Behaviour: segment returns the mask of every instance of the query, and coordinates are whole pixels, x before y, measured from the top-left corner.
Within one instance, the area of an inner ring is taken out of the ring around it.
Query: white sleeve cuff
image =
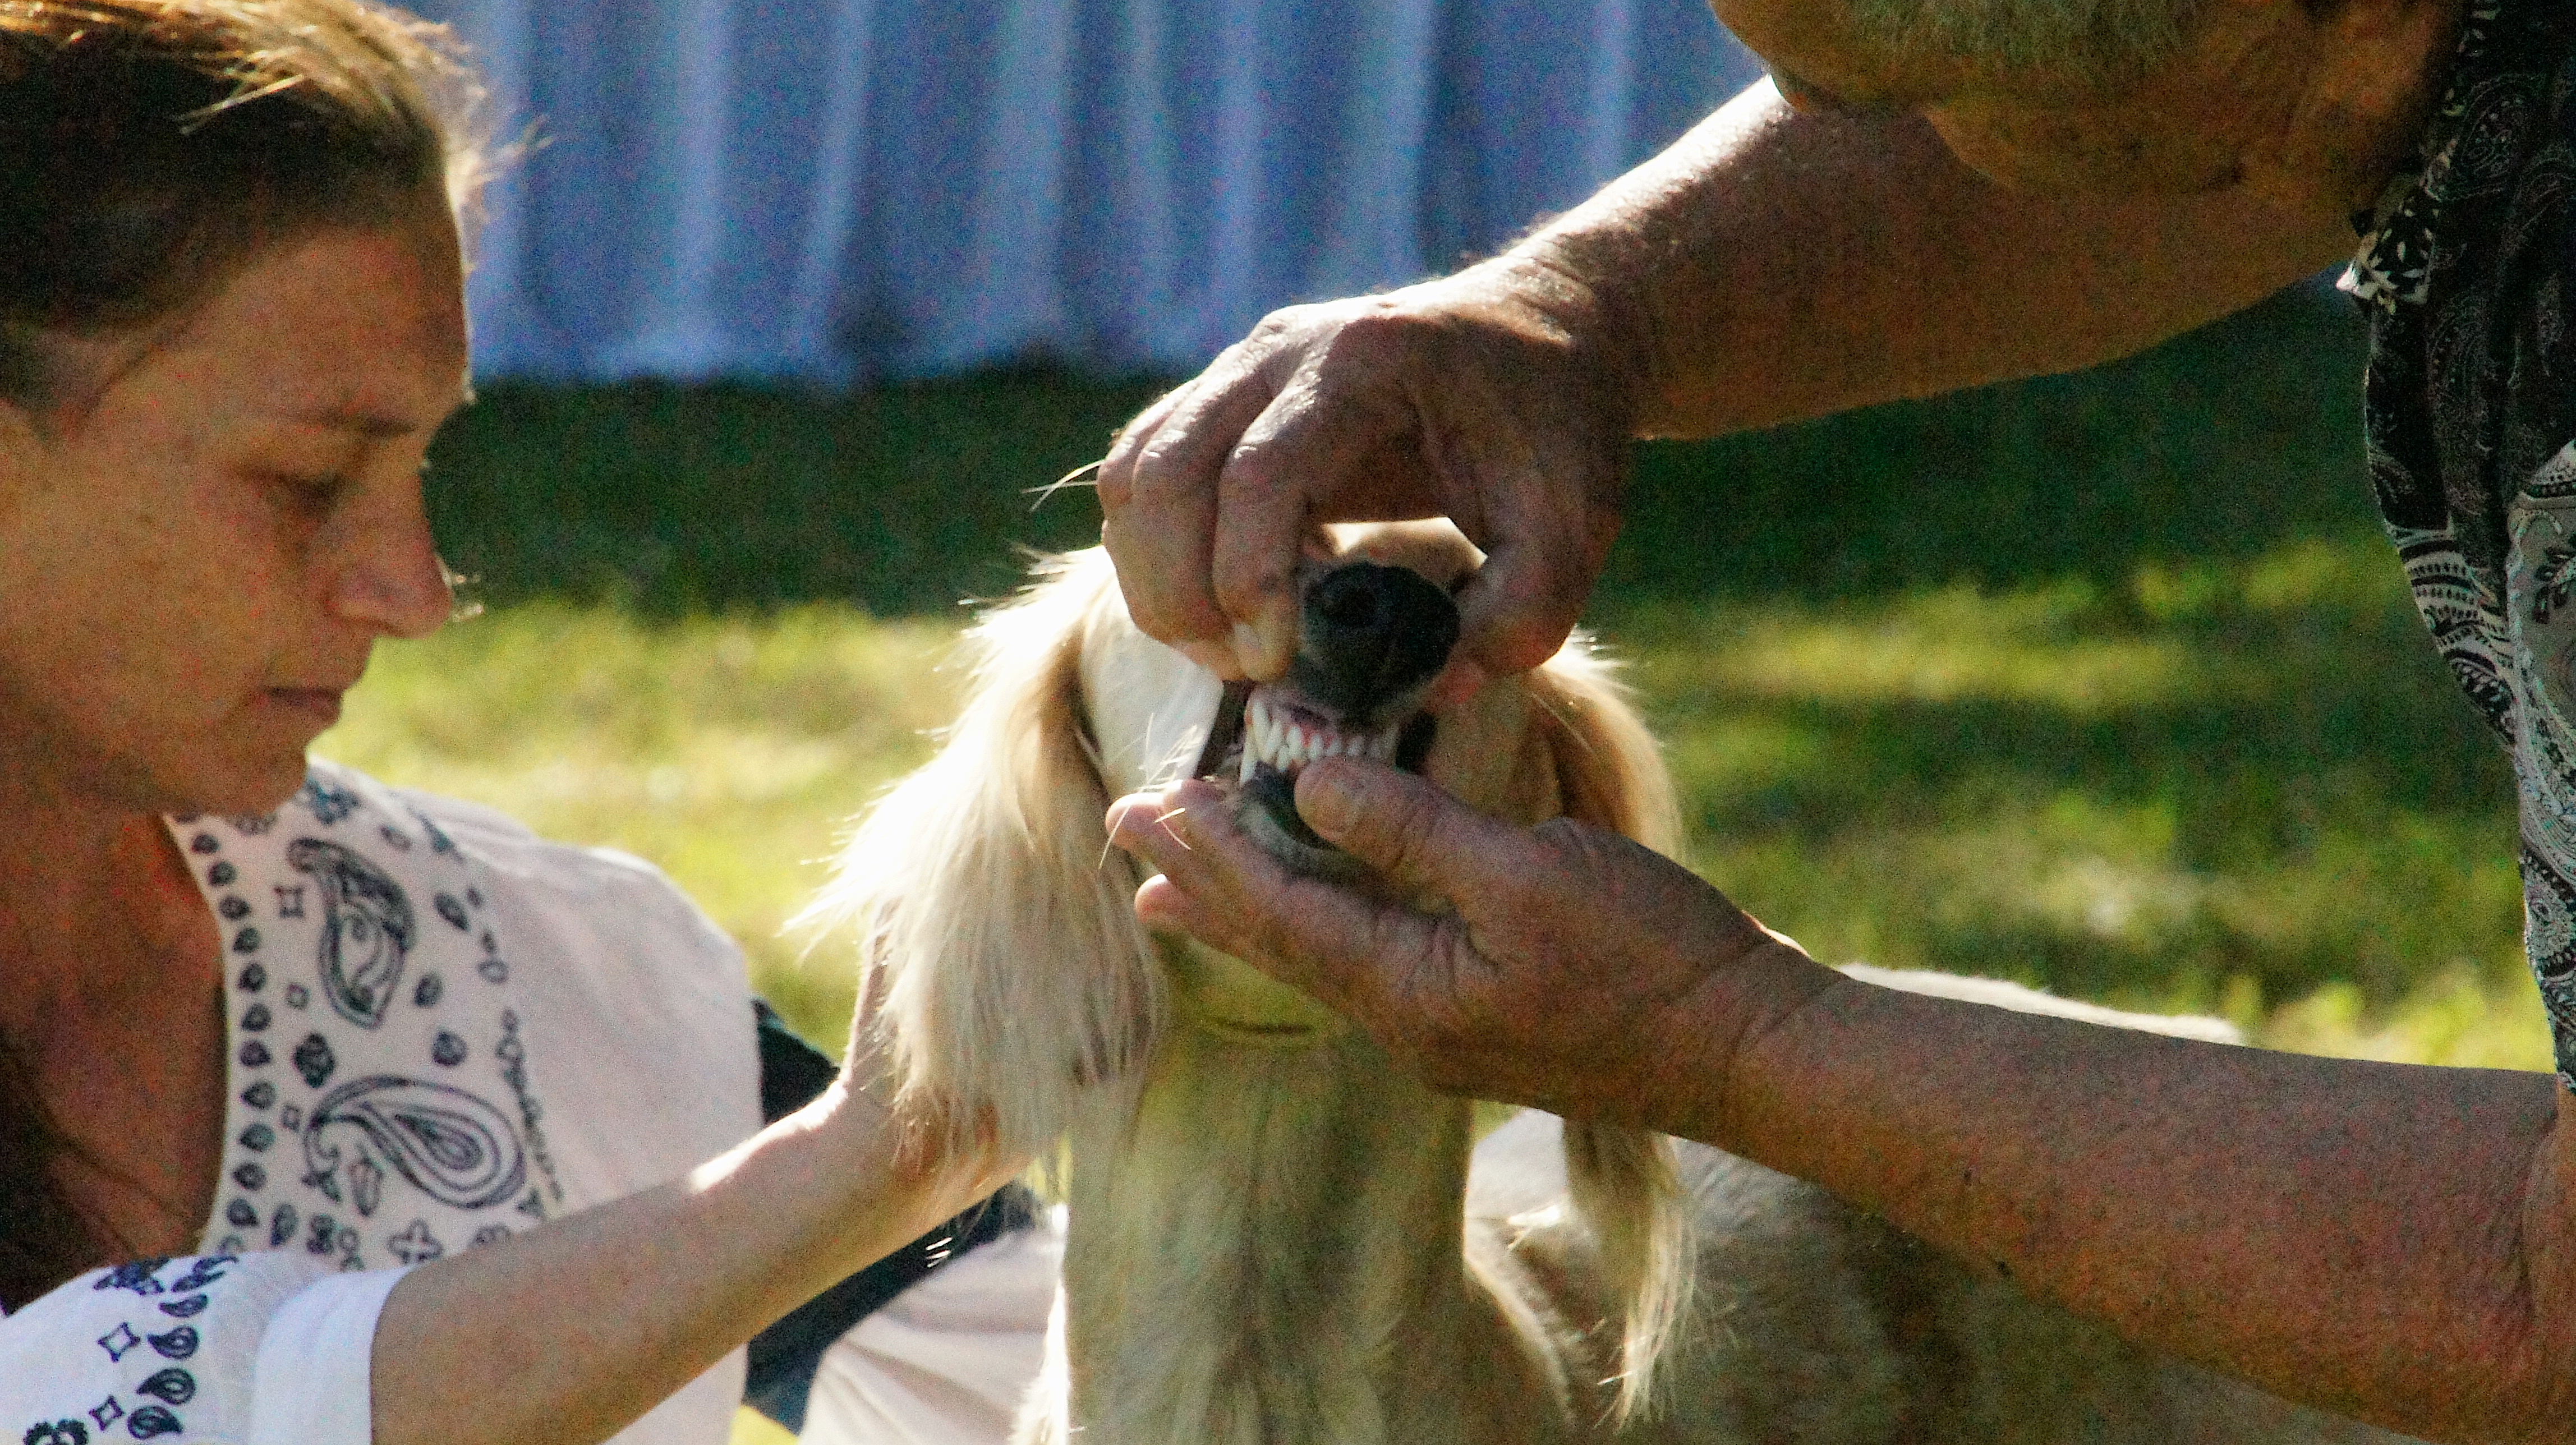
[[[386,1298],[407,1271],[382,1270],[331,1276],[302,1289],[276,1312],[261,1341],[256,1362],[248,1445],[372,1445],[371,1372],[373,1338]]]
[[[135,1263],[90,1273],[0,1319],[0,1445],[104,1445],[107,1440],[176,1438],[205,1445],[370,1445],[372,1339],[385,1298],[404,1270],[340,1274],[337,1259],[294,1250]]]

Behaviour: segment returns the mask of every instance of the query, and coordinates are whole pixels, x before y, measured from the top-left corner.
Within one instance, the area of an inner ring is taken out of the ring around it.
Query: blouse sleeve
[[[84,1275],[0,1321],[0,1445],[96,1445],[119,1436],[146,1441],[170,1436],[177,1445],[367,1445],[371,1438],[370,1363],[376,1319],[403,1270],[342,1273],[336,1257],[278,1250],[237,1257],[211,1256],[129,1264]]]

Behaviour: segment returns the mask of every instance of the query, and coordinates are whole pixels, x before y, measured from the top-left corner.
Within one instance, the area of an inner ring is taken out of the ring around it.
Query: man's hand
[[[1198,781],[1120,802],[1110,814],[1113,839],[1163,870],[1139,892],[1138,910],[1149,926],[1186,932],[1306,990],[1360,1025],[1433,1085],[1456,1093],[1537,1105],[1560,1113],[1657,1125],[1709,1117],[1738,1044],[1837,979],[1681,867],[1621,837],[1563,819],[1526,831],[1474,813],[1425,780],[1368,762],[1317,761],[1298,780],[1299,813],[1321,834],[1378,871],[1402,896],[1440,899],[1455,912],[1429,913],[1288,873],[1232,824],[1218,791]]]
[[[1204,373],[1146,409],[1118,437],[1099,475],[1104,532],[1132,616],[1144,630],[1226,676],[1277,677],[1296,641],[1295,573],[1304,543],[1326,522],[1449,516],[1490,558],[1460,594],[1465,639],[1445,689],[1455,697],[1486,677],[1522,672],[1551,656],[1572,628],[1617,532],[1630,435],[1629,354],[1605,345],[1597,298],[1565,275],[1523,254],[1392,294],[1287,309],[1273,314]]]

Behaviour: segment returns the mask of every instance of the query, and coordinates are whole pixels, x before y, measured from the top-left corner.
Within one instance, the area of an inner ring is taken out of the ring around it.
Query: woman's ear
[[[1131,900],[1140,880],[1127,855],[1108,847],[1103,818],[1108,803],[1080,711],[1080,652],[1108,580],[1107,569],[1059,559],[1023,597],[983,614],[965,643],[974,668],[967,702],[938,754],[865,813],[839,861],[835,879],[799,921],[852,927],[881,1005],[873,1024],[900,1093],[917,1097],[965,1131],[989,1121],[1004,1151],[1039,1152],[1060,1136],[1085,1090],[1133,1081],[1163,1012],[1161,976]]]

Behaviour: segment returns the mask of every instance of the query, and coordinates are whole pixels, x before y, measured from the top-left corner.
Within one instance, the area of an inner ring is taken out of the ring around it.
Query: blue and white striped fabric
[[[1759,73],[1698,0],[421,0],[478,47],[511,129],[535,121],[539,145],[495,196],[472,290],[480,373],[558,379],[760,377],[835,382],[1052,358],[1112,371],[1182,372],[1201,364],[1275,305],[1383,288],[1454,268],[1651,154]]]

